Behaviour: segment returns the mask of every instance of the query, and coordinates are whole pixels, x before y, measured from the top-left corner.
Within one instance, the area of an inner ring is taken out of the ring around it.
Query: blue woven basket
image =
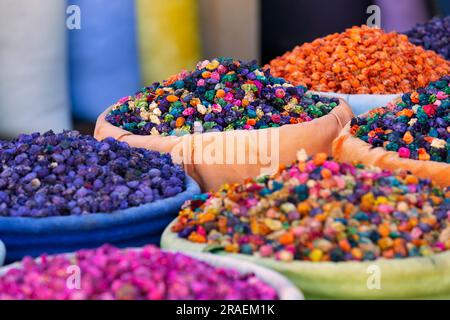
[[[7,248],[6,263],[18,260],[27,255],[34,257],[44,253],[50,254],[76,251],[83,248],[94,248],[106,243],[114,244],[119,247],[137,247],[146,244],[159,244],[161,234],[166,226],[176,217],[181,206],[186,200],[191,199],[193,195],[200,193],[199,185],[191,178],[187,177],[185,191],[173,197],[156,201],[155,202],[110,213],[98,213],[79,216],[50,217],[44,218],[18,217],[0,217],[0,237]]]

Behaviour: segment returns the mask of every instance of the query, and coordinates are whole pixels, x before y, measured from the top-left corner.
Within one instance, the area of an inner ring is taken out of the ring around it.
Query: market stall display
[[[82,135],[75,131],[67,131],[57,134],[50,132],[42,134],[36,133],[29,135],[23,134],[11,141],[0,141],[0,162],[2,166],[0,173],[0,234],[7,248],[7,261],[17,260],[26,255],[36,256],[43,253],[66,252],[82,248],[95,247],[107,242],[123,246],[141,245],[147,243],[157,243],[164,227],[175,216],[181,204],[199,191],[197,184],[185,174],[180,166],[173,164],[170,155],[132,147],[111,138],[99,141],[89,136]]]
[[[106,245],[92,250],[81,250],[71,254],[48,256],[43,256],[36,260],[26,257],[19,263],[0,269],[0,299],[40,300],[45,299],[70,300],[212,300],[228,300],[232,299],[257,300],[302,299],[302,294],[283,277],[275,272],[247,263],[231,259],[225,259],[205,254],[186,254],[163,251],[154,246],[148,246],[138,249],[121,249]],[[75,265],[80,271],[79,283],[74,282],[72,287],[67,285],[67,269]]]
[[[132,145],[171,153],[175,162],[183,164],[186,171],[206,190],[216,187],[225,182],[238,181],[252,174],[259,174],[264,165],[265,157],[280,157],[275,161],[289,162],[295,159],[296,150],[303,147],[309,152],[331,152],[331,142],[353,115],[350,109],[344,101],[333,98],[326,98],[306,91],[305,87],[294,87],[281,78],[273,78],[268,71],[263,72],[254,62],[244,62],[227,58],[201,61],[194,71],[181,73],[163,82],[142,89],[134,96],[125,97],[98,117],[95,133],[97,139],[112,137],[127,142]],[[244,163],[240,163],[234,158],[240,154],[244,154]],[[212,160],[207,158],[213,152]]]
[[[450,17],[443,6],[426,6],[424,0],[416,0],[406,9],[391,1],[368,1],[336,11],[330,7],[314,15],[321,3],[296,5],[289,2],[268,5],[256,0],[245,6],[235,0],[224,6],[210,0],[207,7],[195,0],[157,1],[50,1],[43,5],[22,0],[0,1],[0,78],[0,300],[180,300],[184,315],[195,315],[185,311],[197,300],[256,300],[259,308],[246,310],[252,303],[225,304],[227,314],[266,314],[264,307],[276,307],[274,300],[333,299],[450,299]],[[217,46],[218,57],[208,54],[210,38],[244,50],[261,41],[259,59],[268,64],[241,60],[245,56],[223,57],[226,52]],[[295,28],[289,17],[297,11],[303,14],[300,24],[311,28]],[[71,124],[87,133],[96,118],[93,136],[70,130]],[[220,314],[202,302],[198,309]],[[74,121],[68,116],[72,106]]]
[[[356,114],[364,113],[371,108],[383,105],[392,100],[397,95],[414,90],[427,84],[450,72],[450,63],[436,53],[410,43],[407,36],[393,32],[387,33],[380,29],[363,26],[359,27],[355,26],[340,33],[332,34],[297,47],[270,62],[269,66],[273,75],[282,77],[296,85],[304,85],[313,91],[334,93],[347,100]]]
[[[369,165],[374,165],[391,170],[401,168],[409,170],[418,177],[428,178],[446,187],[450,186],[450,148],[449,139],[450,135],[448,129],[450,125],[450,76],[447,75],[423,88],[403,95],[401,99],[395,101],[384,107],[371,110],[367,114],[354,118],[343,130],[333,144],[333,156],[342,161],[357,161]]]
[[[405,171],[390,171],[338,162],[322,153],[309,158],[301,151],[298,161],[290,166],[282,166],[276,174],[249,179],[244,184],[227,184],[217,191],[197,196],[183,206],[178,218],[165,230],[161,242],[161,247],[185,251],[207,251],[224,253],[269,267],[283,273],[301,288],[307,297],[336,298],[418,298],[450,296],[450,215],[450,191],[432,184],[429,180],[419,179]],[[369,266],[376,266],[382,275],[382,290],[372,290],[367,283]],[[422,281],[411,281],[419,276]]]

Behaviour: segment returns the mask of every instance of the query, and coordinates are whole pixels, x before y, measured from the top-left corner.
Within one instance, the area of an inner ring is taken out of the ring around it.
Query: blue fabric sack
[[[70,87],[73,112],[76,118],[89,121],[95,121],[98,116],[107,106],[111,105],[124,96],[133,94],[140,85],[135,9],[135,2],[127,0],[71,0],[70,5],[79,5],[80,11],[81,29],[68,30],[69,48]]]
[[[187,177],[185,191],[173,197],[159,200],[155,202],[110,213],[98,213],[79,216],[50,217],[44,218],[18,217],[0,217],[0,237],[7,248],[6,262],[9,263],[20,259],[27,255],[35,257],[44,253],[48,254],[70,252],[85,248],[94,248],[106,243],[112,244],[121,247],[137,247],[147,244],[159,244],[160,237],[164,229],[178,214],[180,208],[185,201],[200,193],[200,188],[192,178]]]

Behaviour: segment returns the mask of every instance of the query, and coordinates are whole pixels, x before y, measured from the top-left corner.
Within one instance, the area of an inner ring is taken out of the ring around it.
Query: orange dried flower
[[[409,143],[413,142],[414,138],[410,132],[408,131],[404,134],[403,139],[403,141],[407,144],[411,144]]]
[[[296,85],[304,85],[315,91],[335,92],[355,94],[361,93],[382,94],[402,93],[414,90],[425,85],[429,82],[438,80],[442,76],[450,73],[450,63],[434,52],[426,50],[409,42],[408,37],[394,32],[386,33],[382,29],[355,26],[339,34],[333,34],[296,47],[291,51],[271,61],[268,66],[274,76],[282,77]],[[410,96],[413,102],[418,102],[418,94]]]

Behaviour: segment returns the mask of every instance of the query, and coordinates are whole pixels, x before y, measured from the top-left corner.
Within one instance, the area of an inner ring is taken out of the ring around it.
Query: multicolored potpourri
[[[222,249],[228,252],[274,258],[281,261],[303,260],[316,262],[325,261],[360,261],[381,258],[389,259],[432,255],[450,249],[450,190],[437,187],[428,180],[419,179],[405,171],[392,172],[375,168],[336,162],[325,154],[317,154],[311,158],[301,151],[298,161],[289,166],[281,166],[276,174],[247,180],[242,184],[226,184],[218,191],[200,195],[184,205],[172,230],[188,241],[210,245],[211,249]]]
[[[245,62],[228,58],[218,58],[210,61],[206,60],[198,63],[195,70],[191,72],[183,72],[165,81],[143,88],[133,96],[124,97],[115,104],[105,119],[110,123],[138,135],[173,135],[178,136],[194,133],[260,129],[307,122],[327,114],[340,103],[337,98],[325,98],[307,91],[305,87],[291,85],[283,79],[271,76],[268,70],[262,71],[254,61]]]
[[[350,132],[355,136],[376,147],[383,147],[387,150],[397,152],[400,157],[426,161],[430,160],[439,162],[450,163],[450,75],[447,75],[423,88],[403,95],[401,101],[384,107],[371,110],[367,116],[361,116],[352,119]]]

